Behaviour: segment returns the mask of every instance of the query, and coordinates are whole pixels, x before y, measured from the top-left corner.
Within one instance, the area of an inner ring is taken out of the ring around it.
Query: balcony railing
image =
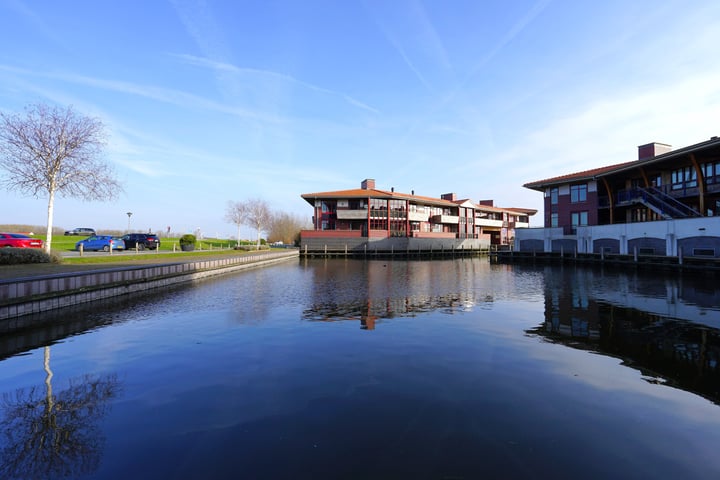
[[[368,213],[368,209],[337,209],[336,214],[338,219],[349,220],[358,220],[367,219]]]
[[[447,215],[435,215],[431,217],[431,223],[450,224],[459,224],[459,216]]]
[[[495,220],[483,218],[476,218],[475,221],[475,225],[477,225],[485,227],[493,227],[500,228],[504,225],[502,220]]]
[[[698,217],[702,215],[690,207],[677,200],[674,195],[670,195],[661,189],[652,187],[650,188],[636,188],[618,191],[617,198],[618,205],[624,205],[638,203],[643,204],[666,219],[675,218],[681,218]]]
[[[428,221],[429,217],[428,213],[426,212],[410,211],[408,213],[408,220],[413,221],[425,222]]]

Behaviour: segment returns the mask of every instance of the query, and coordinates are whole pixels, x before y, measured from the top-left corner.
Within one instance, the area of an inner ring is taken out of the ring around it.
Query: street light
[[[127,229],[129,233],[130,230],[130,219],[132,215],[132,212],[127,212],[128,220],[128,225]]]

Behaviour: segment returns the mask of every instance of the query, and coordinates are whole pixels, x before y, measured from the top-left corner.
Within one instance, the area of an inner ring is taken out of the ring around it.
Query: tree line
[[[262,232],[266,233],[268,242],[281,242],[285,244],[292,244],[299,245],[299,236],[302,229],[308,228],[308,224],[301,217],[283,212],[273,212],[266,200],[254,198],[243,201],[227,201],[225,220],[237,226],[237,240],[241,238],[240,230],[243,225],[254,229],[257,234],[257,248],[259,248]]]

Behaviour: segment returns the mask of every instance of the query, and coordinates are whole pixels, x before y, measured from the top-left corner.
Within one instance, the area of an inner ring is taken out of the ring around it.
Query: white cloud
[[[345,93],[332,90],[299,80],[290,75],[266,70],[238,67],[229,63],[217,61],[207,58],[203,58],[191,55],[183,54],[174,54],[173,56],[180,59],[189,64],[209,68],[213,70],[241,75],[241,74],[250,75],[257,77],[258,82],[262,83],[266,81],[268,77],[283,81],[289,84],[299,86],[314,91],[326,94],[344,99],[349,104],[376,114],[380,112],[376,109],[360,101]]]
[[[690,77],[643,92],[626,92],[613,98],[603,98],[586,106],[572,115],[555,120],[541,128],[518,138],[515,145],[497,155],[496,160],[503,165],[512,165],[512,175],[523,183],[637,159],[636,146],[656,141],[670,144],[677,148],[700,142],[720,133],[720,71]]]

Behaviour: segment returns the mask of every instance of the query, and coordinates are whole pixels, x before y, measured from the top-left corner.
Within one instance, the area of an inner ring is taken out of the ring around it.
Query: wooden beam
[[[699,209],[702,216],[705,216],[705,178],[701,168],[694,154],[695,153],[690,153],[689,156],[696,173],[699,192]]]

